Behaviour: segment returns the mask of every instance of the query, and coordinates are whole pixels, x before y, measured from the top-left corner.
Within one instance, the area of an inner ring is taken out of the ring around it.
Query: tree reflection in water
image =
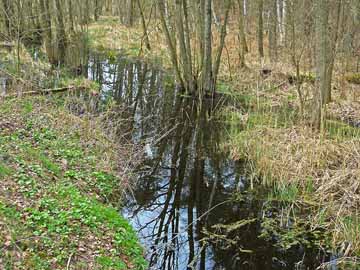
[[[88,77],[101,85],[103,99],[113,98],[127,109],[120,111],[131,119],[125,124],[113,126],[123,134],[126,128],[129,141],[145,144],[145,158],[137,172],[137,184],[133,192],[129,192],[123,211],[137,231],[140,239],[146,248],[151,268],[167,270],[178,269],[293,269],[296,262],[303,260],[304,250],[295,250],[285,253],[274,248],[272,244],[258,238],[261,233],[261,219],[266,214],[264,208],[264,190],[260,187],[250,191],[246,181],[244,164],[229,159],[226,152],[222,151],[221,144],[227,136],[225,124],[218,118],[214,112],[210,113],[210,105],[205,102],[200,110],[192,98],[182,98],[176,89],[166,87],[168,78],[159,70],[139,61],[130,61],[120,57],[113,61],[98,55],[92,55],[88,65]],[[226,241],[204,241],[208,236],[207,232],[220,233],[212,227],[218,223],[226,224],[248,219],[253,220],[232,233],[234,243],[229,247]],[[242,192],[242,201],[232,201],[232,195],[235,190]],[[310,257],[306,265],[314,266],[320,261],[316,255]]]

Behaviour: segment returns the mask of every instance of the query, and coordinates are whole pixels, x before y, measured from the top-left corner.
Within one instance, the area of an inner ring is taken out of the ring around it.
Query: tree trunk
[[[101,11],[101,6],[99,2],[101,0],[95,0],[94,15],[94,20],[97,21],[98,21]]]
[[[148,34],[146,22],[144,12],[140,2],[140,0],[137,0],[137,4],[139,9],[141,19],[141,23],[143,30],[143,39],[145,43],[147,49],[150,50],[151,50],[151,48]]]
[[[66,45],[67,41],[66,37],[65,26],[63,19],[63,14],[62,7],[60,1],[61,0],[55,0],[56,7],[57,11],[58,31],[57,35],[58,45],[58,59],[61,64],[62,64],[65,62],[66,50]]]
[[[258,0],[258,27],[257,31],[258,39],[258,49],[260,57],[260,58],[264,58],[264,54],[263,37],[263,0]]]
[[[211,93],[212,93],[214,85],[213,86],[212,65],[212,13],[212,9],[211,0],[205,0],[205,10],[204,14],[205,18],[204,23],[205,21],[204,30],[204,58],[203,62],[204,64],[203,69],[203,73],[202,88],[200,92],[203,91],[207,91]]]
[[[176,34],[177,32],[179,46],[180,50],[180,60],[181,58],[180,64],[182,68],[186,84],[186,90],[188,91],[193,87],[189,87],[192,81],[191,66],[191,59],[189,59],[189,56],[187,52],[187,47],[185,39],[185,32],[183,19],[184,15],[183,6],[182,0],[176,0],[175,3],[175,9],[176,11],[174,17],[175,15],[176,30],[177,28]],[[193,90],[192,88],[191,91]]]
[[[73,33],[75,31],[74,26],[74,21],[73,12],[72,8],[73,8],[72,4],[72,0],[68,0],[68,5],[69,17],[70,29]]]
[[[13,20],[13,12],[12,1],[10,0],[2,0],[3,8],[4,19],[5,23],[6,33],[9,39],[12,39],[14,34],[13,31],[12,18]]]
[[[184,16],[185,32],[185,39],[186,43],[187,57],[189,60],[188,67],[190,75],[189,87],[189,91],[191,92],[195,91],[195,84],[194,79],[195,81],[195,76],[193,73],[193,67],[192,63],[193,63],[192,55],[191,36],[189,24],[189,19],[190,21],[188,14],[188,5],[187,0],[182,0]]]
[[[197,12],[196,16],[197,24],[197,38],[199,51],[198,56],[198,70],[199,72],[203,70],[203,68],[204,62],[203,64],[204,56],[204,28],[205,22],[204,18],[205,0],[197,0]]]
[[[217,52],[214,65],[213,72],[212,76],[213,76],[212,80],[213,80],[213,88],[212,90],[214,94],[216,83],[220,67],[221,59],[222,52],[225,45],[225,40],[227,32],[227,26],[229,18],[229,14],[231,5],[231,0],[225,0],[226,7],[225,8],[225,17],[220,33],[220,43]]]
[[[50,63],[53,64],[56,62],[54,58],[54,51],[52,43],[52,25],[51,21],[50,12],[49,1],[44,0],[40,0],[41,15],[43,27],[44,29],[44,37],[46,52]]]
[[[328,0],[317,0],[315,10],[316,10],[315,14],[316,40],[316,87],[314,95],[313,125],[313,126],[318,129],[320,129],[324,112],[325,97],[328,95],[328,79],[329,81],[328,75],[329,61],[328,63],[329,47],[329,38],[328,25],[329,9]]]
[[[278,26],[279,40],[280,44],[283,44],[284,38],[284,22],[285,8],[285,4],[286,6],[285,0],[278,0],[277,8],[278,12]]]
[[[248,51],[248,47],[247,45],[245,32],[244,17],[244,0],[238,0],[239,12],[239,17],[238,24],[239,32],[240,52],[240,67],[242,68],[246,66],[245,61],[245,56]]]
[[[134,1],[132,0],[127,0],[126,3],[127,11],[126,15],[127,13],[126,20],[126,25],[132,27],[134,23]]]
[[[185,86],[184,81],[181,74],[178,62],[176,48],[172,39],[171,36],[165,15],[165,5],[164,0],[157,0],[160,16],[160,18],[163,30],[165,34],[166,40],[167,45],[170,53],[171,60],[175,70],[176,76],[179,82],[180,86],[185,90]]]
[[[270,16],[269,35],[269,53],[270,61],[272,62],[276,62],[277,60],[277,28],[278,24],[277,7],[277,0],[271,0],[270,12]]]

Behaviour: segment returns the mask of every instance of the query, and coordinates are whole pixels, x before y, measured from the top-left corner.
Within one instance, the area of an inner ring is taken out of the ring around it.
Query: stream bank
[[[119,215],[116,203],[126,187],[126,179],[131,173],[126,165],[128,161],[135,157],[130,144],[121,146],[115,145],[104,135],[98,120],[93,117],[77,117],[69,113],[66,99],[58,97],[26,97],[2,100],[0,104],[0,180],[0,269],[132,269],[141,270],[146,269],[147,264],[143,257],[143,250],[133,229],[124,218]]]

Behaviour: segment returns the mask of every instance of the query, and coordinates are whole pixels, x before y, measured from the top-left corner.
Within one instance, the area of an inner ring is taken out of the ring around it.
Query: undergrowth
[[[114,150],[118,149],[101,133],[101,129],[88,119],[76,117],[65,110],[63,101],[55,97],[31,97],[19,99],[7,99],[0,104],[0,182],[0,269],[146,269],[146,263],[135,233],[129,224],[119,213],[118,205],[125,186],[124,180],[118,170],[119,153]]]

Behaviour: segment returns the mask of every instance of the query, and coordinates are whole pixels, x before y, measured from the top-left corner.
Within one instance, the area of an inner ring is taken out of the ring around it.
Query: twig
[[[68,259],[67,264],[67,265],[66,269],[69,270],[70,268],[71,261],[72,257],[74,254],[75,253],[71,253]]]

